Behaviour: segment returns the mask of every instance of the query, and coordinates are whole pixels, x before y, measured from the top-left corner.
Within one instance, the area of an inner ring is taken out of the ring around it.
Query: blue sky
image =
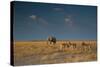
[[[14,5],[14,15],[13,13],[14,20],[13,25],[14,27],[13,32],[14,40],[41,40],[41,39],[45,40],[48,36],[52,35],[56,37],[59,40],[96,40],[97,34],[97,7],[95,6],[88,6],[72,5],[55,4],[40,3],[28,2],[21,2],[15,1],[13,7]]]

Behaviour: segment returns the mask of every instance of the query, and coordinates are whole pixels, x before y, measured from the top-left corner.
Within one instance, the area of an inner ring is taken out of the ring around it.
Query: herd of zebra
[[[71,41],[65,41],[67,42],[62,42],[64,43],[60,44],[60,49],[63,50],[66,48],[74,47],[73,48],[73,49],[77,48],[77,44],[75,43],[69,42]],[[52,45],[52,44],[55,45],[57,41],[55,37],[49,36],[47,39],[47,44]],[[88,43],[85,43],[84,40],[81,44],[81,45],[83,48],[87,48],[90,49],[91,47],[92,46]]]

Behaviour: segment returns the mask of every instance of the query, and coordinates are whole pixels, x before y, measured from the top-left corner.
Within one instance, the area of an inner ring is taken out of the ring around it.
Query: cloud
[[[70,14],[69,16],[67,16],[63,19],[65,19],[65,24],[68,29],[70,29],[71,32],[75,32],[79,31],[79,29],[74,19]]]
[[[70,18],[65,18],[65,22],[70,22],[71,21]]]
[[[65,22],[70,23],[72,20],[71,16],[66,16],[65,18]]]
[[[70,27],[72,27],[74,22],[73,21],[71,16],[67,16],[66,18],[65,16],[65,24]]]
[[[34,20],[38,18],[37,17],[36,15],[33,15],[29,16],[29,17]]]
[[[44,19],[42,18],[38,18],[38,20],[41,24],[46,25],[49,23]]]
[[[32,16],[28,16],[32,19],[33,19],[34,22],[34,19],[36,23],[40,25],[44,26],[48,25],[48,21],[47,23],[46,19],[43,18],[43,17],[35,15],[30,15]]]
[[[58,7],[54,7],[56,8],[53,8],[53,10],[58,11],[63,11],[63,9]]]

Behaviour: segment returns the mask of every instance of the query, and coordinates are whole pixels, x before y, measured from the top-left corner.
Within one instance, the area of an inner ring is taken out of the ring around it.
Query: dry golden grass
[[[72,43],[76,43],[77,47],[75,48],[71,47],[63,49],[65,50],[63,51],[60,50],[60,45],[66,41],[56,41],[58,42],[54,45],[48,45],[46,41],[29,41],[27,42],[14,42],[14,65],[23,65],[38,64],[46,64],[57,63],[76,62],[90,61],[94,61],[97,60],[97,46],[96,41],[84,41],[85,43],[89,43],[91,47],[90,49],[88,48],[83,48],[81,44],[83,41],[69,41]]]

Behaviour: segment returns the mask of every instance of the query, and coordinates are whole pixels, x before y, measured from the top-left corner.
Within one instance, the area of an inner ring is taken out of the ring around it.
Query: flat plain
[[[58,43],[54,44],[47,44],[47,41],[38,40],[36,41],[15,41],[13,45],[15,46],[13,46],[14,50],[14,65],[18,66],[21,65],[35,65],[39,64],[37,65],[44,64],[50,64],[65,63],[80,62],[96,61],[97,59],[97,44],[95,40],[77,40],[79,41],[73,40],[74,41],[70,40],[68,41],[72,43],[74,43],[76,44],[76,48],[73,48],[73,46],[68,47],[70,48],[66,47],[65,46],[64,50],[59,49],[62,47],[60,47],[62,43],[67,42],[68,42],[67,40],[60,40],[56,42]],[[82,42],[88,43],[86,44],[91,46],[90,47],[86,46],[87,47],[84,47],[80,44],[82,44]]]

